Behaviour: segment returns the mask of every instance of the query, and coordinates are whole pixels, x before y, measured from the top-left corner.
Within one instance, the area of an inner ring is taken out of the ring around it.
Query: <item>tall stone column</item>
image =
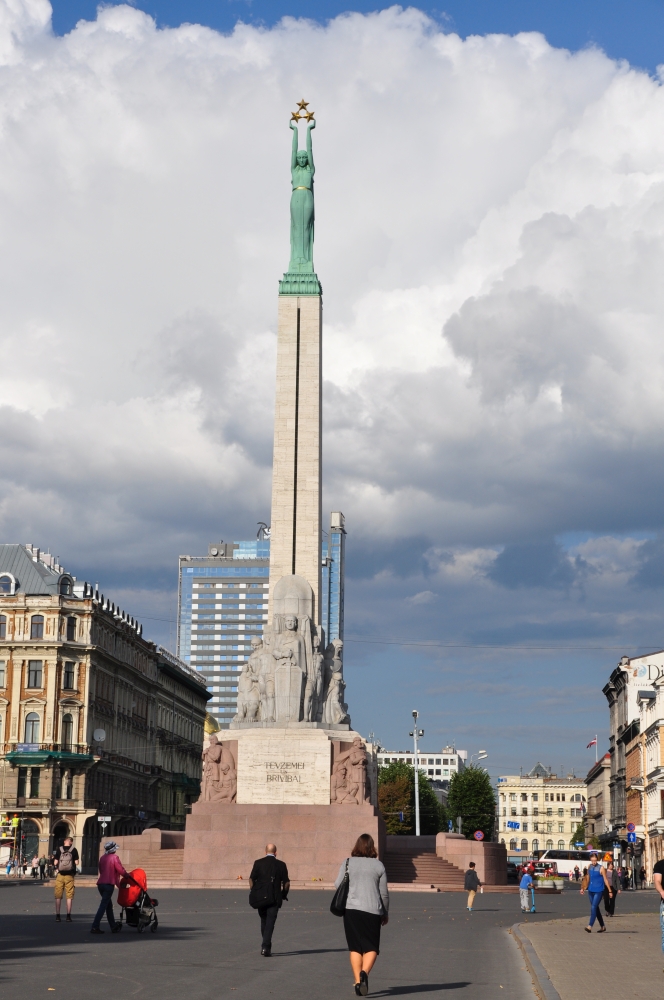
[[[307,580],[314,593],[313,621],[320,621],[321,559],[321,491],[322,303],[319,285],[314,275],[301,276],[287,273],[280,285],[278,312],[278,333],[271,525],[270,586],[269,620],[272,621],[274,587],[281,577],[295,573]],[[317,293],[296,294],[306,288],[315,288]]]

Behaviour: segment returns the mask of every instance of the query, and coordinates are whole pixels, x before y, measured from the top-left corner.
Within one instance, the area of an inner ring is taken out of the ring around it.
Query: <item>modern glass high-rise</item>
[[[322,625],[325,631],[326,644],[335,639],[343,640],[344,630],[344,586],[345,564],[345,542],[346,536],[344,515],[340,512],[332,512],[330,520],[330,531],[327,537],[323,534],[322,547],[322,584],[321,599]]]
[[[179,556],[178,656],[202,674],[213,697],[208,704],[208,710],[222,728],[227,728],[236,712],[238,676],[251,651],[250,642],[253,635],[261,635],[267,618],[270,539],[209,544],[207,556]]]

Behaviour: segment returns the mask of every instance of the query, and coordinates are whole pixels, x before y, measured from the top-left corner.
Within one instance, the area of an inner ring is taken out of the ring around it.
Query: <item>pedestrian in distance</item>
[[[11,859],[8,859],[6,865],[6,876],[8,879],[11,875],[13,864]]]
[[[468,870],[465,872],[464,885],[464,889],[468,892],[467,903],[467,907],[468,911],[472,912],[474,899],[477,892],[481,885],[479,878],[475,870],[475,863],[470,861]]]
[[[39,872],[39,859],[37,855],[32,857],[31,867],[31,871],[33,879],[37,879]]]
[[[645,888],[647,883],[647,875],[646,870],[644,866],[642,866],[639,873],[641,886],[641,890]]]
[[[610,894],[606,884],[603,891],[603,897],[605,913],[607,917],[614,917],[616,899],[617,895],[621,890],[619,872],[615,869],[613,861],[608,861],[606,871],[606,876],[612,891]]]
[[[357,840],[349,858],[342,863],[334,887],[339,888],[348,872],[348,893],[343,920],[351,967],[354,977],[355,996],[367,996],[369,989],[369,976],[380,952],[381,927],[387,925],[389,917],[389,899],[386,870],[382,862],[378,858],[373,838],[368,834],[362,834]]]
[[[105,911],[112,933],[119,933],[122,929],[122,924],[116,921],[114,916],[112,900],[114,890],[124,877],[131,882],[135,881],[124,868],[116,852],[118,845],[112,840],[104,844],[104,854],[99,859],[98,865],[99,875],[97,882],[97,887],[101,896],[101,900],[91,928],[91,933],[96,935],[105,933],[101,929],[100,924]]]
[[[524,870],[524,873],[519,884],[521,911],[525,913],[529,912],[531,908],[530,895],[531,886],[533,885],[533,880],[532,876],[528,870]]]
[[[77,850],[73,845],[72,837],[66,837],[62,845],[54,853],[54,864],[57,871],[54,890],[56,921],[60,922],[60,912],[63,895],[66,895],[66,921],[71,923],[72,919],[71,913],[75,892],[75,880],[76,868],[79,856]]]
[[[659,909],[661,936],[662,951],[664,954],[664,887],[663,883],[664,877],[664,860],[657,861],[653,868],[653,876],[654,886],[660,897],[660,904]]]
[[[591,907],[589,924],[584,928],[588,933],[592,933],[592,927],[596,918],[601,927],[598,933],[606,932],[606,928],[599,908],[599,904],[603,897],[605,887],[611,896],[614,892],[609,884],[605,870],[599,865],[597,854],[593,853],[590,858],[590,864],[587,876],[587,883],[585,877],[582,882],[580,891],[581,895],[588,890]]]
[[[39,859],[39,868],[40,880],[44,881],[45,877],[47,864],[47,860],[46,856],[42,855]]]
[[[258,910],[261,923],[261,956],[271,958],[272,938],[278,914],[283,902],[287,900],[290,887],[290,882],[286,864],[276,857],[277,847],[273,844],[267,844],[264,857],[255,861],[250,876],[250,905]]]
[[[580,874],[580,870],[578,865],[577,864],[574,868],[573,876],[574,874],[574,879],[577,883],[579,881],[581,876]]]

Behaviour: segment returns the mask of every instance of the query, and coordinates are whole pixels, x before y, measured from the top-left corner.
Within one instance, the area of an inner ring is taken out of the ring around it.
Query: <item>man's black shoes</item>
[[[94,927],[92,928],[91,929],[91,933],[96,935],[105,933],[100,928],[96,928]]]
[[[261,951],[261,955],[264,957],[271,957],[271,948],[262,947]]]
[[[120,932],[122,929],[122,923],[118,922],[116,922],[116,923],[113,929],[112,928],[112,933],[116,934]]]

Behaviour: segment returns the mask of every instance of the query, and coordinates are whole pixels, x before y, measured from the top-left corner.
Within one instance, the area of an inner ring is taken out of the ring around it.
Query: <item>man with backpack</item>
[[[73,845],[72,837],[67,837],[59,848],[54,852],[54,864],[57,871],[54,891],[55,899],[55,905],[56,921],[60,921],[60,911],[63,894],[66,894],[66,905],[67,911],[66,922],[72,922],[71,913],[73,900],[75,892],[75,880],[76,868],[79,857],[77,849]]]
[[[267,844],[265,857],[255,861],[250,875],[250,890],[249,901],[251,906],[258,910],[261,922],[262,947],[261,952],[262,957],[271,957],[272,936],[278,913],[283,901],[287,900],[290,884],[286,864],[276,858],[277,847],[273,844]]]

